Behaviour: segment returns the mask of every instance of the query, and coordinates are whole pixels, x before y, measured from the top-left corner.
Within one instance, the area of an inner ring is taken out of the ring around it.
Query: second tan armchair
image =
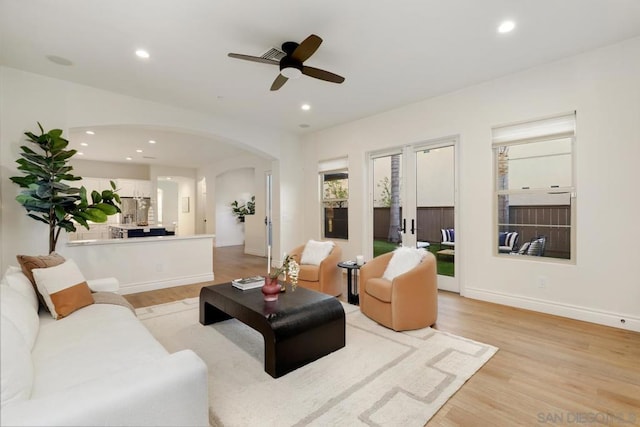
[[[337,265],[341,260],[342,254],[341,249],[338,245],[334,244],[333,248],[326,258],[325,257],[319,265],[301,264],[301,259],[305,244],[295,248],[288,253],[300,264],[300,270],[298,280],[298,285],[310,289],[334,296],[339,296],[342,292],[342,279],[341,270]]]
[[[363,313],[380,324],[397,331],[418,329],[433,325],[436,321],[438,313],[436,259],[432,253],[427,252],[421,262],[414,268],[397,276],[392,281],[382,278],[394,252],[392,252],[381,255],[366,263],[360,270],[360,308]]]

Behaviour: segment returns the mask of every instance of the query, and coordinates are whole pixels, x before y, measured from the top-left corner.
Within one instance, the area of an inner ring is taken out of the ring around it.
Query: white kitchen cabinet
[[[118,190],[118,194],[122,197],[151,197],[151,182],[147,180],[121,179],[116,179],[116,185]]]

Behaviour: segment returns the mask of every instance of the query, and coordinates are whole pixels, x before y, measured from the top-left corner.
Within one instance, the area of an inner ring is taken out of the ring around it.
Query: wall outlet
[[[544,276],[539,276],[537,281],[539,289],[540,288],[546,288],[547,284],[547,278]]]

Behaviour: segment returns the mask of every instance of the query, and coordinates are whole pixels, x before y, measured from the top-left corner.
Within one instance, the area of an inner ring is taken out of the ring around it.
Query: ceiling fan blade
[[[303,62],[309,58],[319,47],[322,42],[322,40],[319,36],[312,34],[299,44],[299,46],[295,49],[291,55],[291,57],[301,62]]]
[[[344,82],[345,78],[336,74],[320,69],[312,67],[304,66],[302,68],[302,73],[308,76],[312,77],[326,81],[336,83],[340,83]]]
[[[288,78],[282,75],[283,74],[278,74],[278,75],[274,81],[270,89],[271,91],[275,91],[279,89],[287,82]]]
[[[265,58],[247,55],[234,53],[229,53],[228,55],[229,57],[239,59],[268,64],[275,65],[279,65],[279,62],[274,60]]]

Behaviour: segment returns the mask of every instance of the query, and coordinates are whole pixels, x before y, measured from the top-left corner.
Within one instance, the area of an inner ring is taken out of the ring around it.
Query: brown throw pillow
[[[56,319],[60,319],[67,316],[77,310],[94,303],[93,297],[84,277],[74,261],[70,259],[59,265],[47,268],[38,268],[33,270],[33,274],[40,292],[44,298],[51,314]]]
[[[46,268],[59,265],[65,262],[65,258],[54,252],[49,255],[43,256],[39,256],[17,255],[17,260],[21,267],[22,271],[32,284],[38,296],[40,306],[49,311],[48,307],[45,300],[38,290],[36,282],[33,275],[32,270],[38,268]]]

